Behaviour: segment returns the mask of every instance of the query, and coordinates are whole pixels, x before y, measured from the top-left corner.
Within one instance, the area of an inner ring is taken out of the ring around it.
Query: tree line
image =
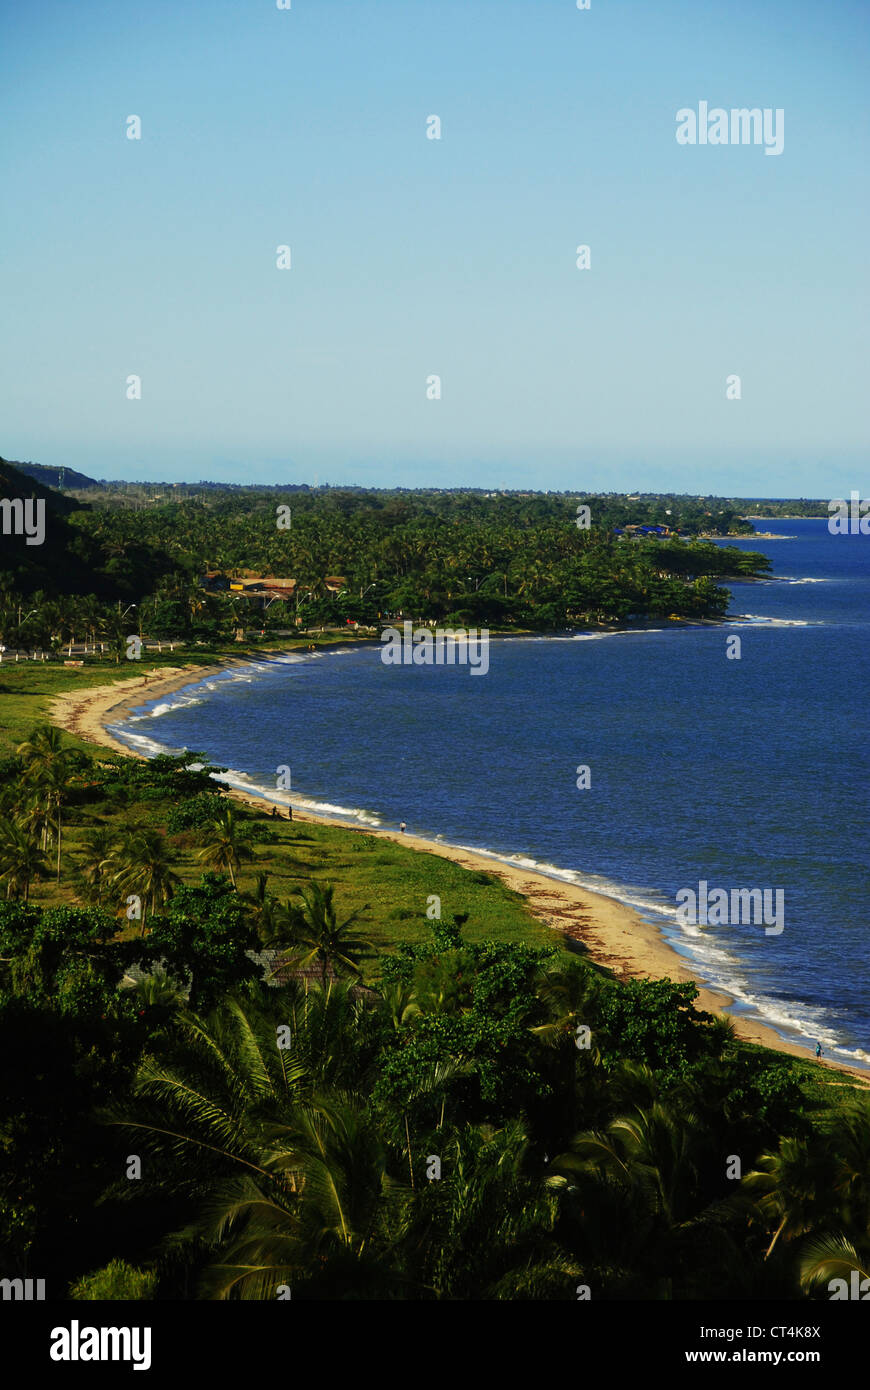
[[[585,495],[331,489],[289,491],[215,487],[194,497],[157,499],[144,510],[110,506],[109,495],[84,506],[56,494],[69,510],[53,514],[44,556],[20,543],[0,559],[0,640],[9,646],[50,648],[70,641],[117,644],[129,633],[206,643],[225,643],[239,627],[261,626],[266,632],[347,623],[375,624],[400,616],[423,622],[546,630],[656,618],[716,618],[725,612],[730,596],[719,580],[764,575],[770,562],[760,554],[696,539],[701,534],[752,533],[732,505],[719,499]],[[240,594],[207,592],[201,580],[207,571],[233,576],[245,571],[296,579],[292,600],[272,602],[264,612]],[[667,527],[673,534],[633,538],[624,528],[642,523]],[[590,525],[577,525],[586,506]]]

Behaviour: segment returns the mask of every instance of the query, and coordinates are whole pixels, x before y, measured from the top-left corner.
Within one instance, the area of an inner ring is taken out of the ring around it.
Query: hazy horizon
[[[611,493],[616,496],[645,495],[736,498],[749,501],[772,502],[827,500],[822,494],[723,493],[693,490],[678,492],[672,490],[641,487],[628,489],[582,488],[548,488],[519,485],[509,488],[487,487],[479,483],[451,486],[418,481],[412,484],[378,484],[359,481],[334,482],[329,479],[314,481],[305,479],[293,480],[246,482],[236,479],[218,480],[211,478],[129,478],[111,477],[99,478],[87,474],[95,482],[108,488],[114,485],[183,488],[231,486],[257,488],[295,488],[378,491],[438,492],[473,491],[571,496],[580,492],[590,495]],[[0,454],[11,465],[38,465],[40,460],[11,460]],[[77,491],[75,483],[65,482],[64,491]],[[46,465],[50,469],[61,469],[65,465]]]

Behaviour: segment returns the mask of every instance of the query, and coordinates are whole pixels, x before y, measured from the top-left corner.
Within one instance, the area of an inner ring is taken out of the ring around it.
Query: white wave
[[[195,680],[174,692],[171,700],[160,702],[151,709],[145,708],[143,712],[129,715],[124,722],[128,724],[164,715],[175,710],[203,703],[206,692],[213,693],[235,684],[252,684],[259,675],[265,674],[275,666],[303,664],[319,653],[302,653],[288,652],[275,657],[255,659],[240,667],[230,667],[207,679]]]
[[[378,827],[382,825],[382,819],[378,814],[363,808],[351,808],[336,804],[321,802],[302,797],[296,797],[294,803],[316,814],[331,815],[346,818],[350,818],[362,824]]]
[[[823,1006],[810,1004],[804,1001],[782,1000],[761,991],[755,991],[739,975],[724,978],[720,987],[731,996],[742,1011],[752,1015],[775,1030],[783,1038],[811,1048],[820,1043],[827,1054],[835,1053],[838,1057],[863,1066],[870,1066],[870,1054],[860,1048],[847,1046],[838,1035],[830,1021],[830,1011]]]
[[[156,718],[178,709],[192,707],[203,703],[203,699],[199,697],[183,697],[158,704],[144,715],[138,716],[139,719],[146,718]]]
[[[378,826],[382,824],[380,816],[365,808],[353,808],[337,804],[317,801],[292,791],[283,793],[256,780],[247,774],[234,769],[228,769],[225,773],[213,774],[214,779],[233,788],[259,797],[268,802],[309,810],[314,814],[332,816],[349,819],[365,825]]]
[[[550,643],[604,640],[610,638],[627,638],[635,636],[664,633],[677,630],[673,628],[659,628],[633,627],[633,628],[584,631],[561,634],[508,637],[499,637],[499,642],[525,642]],[[682,626],[686,628],[700,626],[688,619]]]
[[[160,743],[146,736],[132,733],[125,725],[107,725],[106,730],[119,741],[125,743],[144,756],[151,757],[166,753],[177,754],[185,750]]]
[[[772,627],[786,627],[815,626],[824,625],[820,622],[814,622],[807,620],[787,619],[763,615],[743,614],[725,620],[726,625],[731,626],[766,625]]]

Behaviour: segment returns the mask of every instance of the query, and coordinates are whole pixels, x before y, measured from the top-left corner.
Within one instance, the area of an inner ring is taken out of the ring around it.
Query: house
[[[665,525],[641,524],[629,524],[624,527],[624,533],[633,538],[640,536],[668,536],[672,534],[671,528]],[[617,534],[623,534],[618,528],[614,528]]]
[[[202,588],[211,593],[224,592],[229,588],[229,580],[223,573],[217,570],[208,571],[200,577],[200,583]]]
[[[249,957],[263,967],[265,980],[271,987],[278,987],[295,982],[305,990],[326,988],[342,982],[349,984],[352,997],[359,999],[377,1000],[380,996],[376,990],[359,982],[356,977],[347,975],[339,976],[331,964],[327,965],[324,972],[319,964],[302,965],[291,953],[273,949],[267,949],[261,952],[248,952]]]
[[[217,571],[206,573],[201,579],[201,585],[210,592],[245,597],[265,608],[275,601],[287,602],[294,598],[297,585],[297,580],[291,578],[268,575],[258,575],[245,570],[237,576],[229,577]]]

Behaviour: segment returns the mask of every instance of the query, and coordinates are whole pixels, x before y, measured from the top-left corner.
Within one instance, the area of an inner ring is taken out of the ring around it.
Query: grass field
[[[469,914],[463,933],[470,942],[486,938],[559,946],[559,937],[533,916],[524,899],[487,874],[470,871],[437,855],[425,855],[362,832],[319,824],[283,821],[245,810],[238,813],[245,819],[262,821],[276,836],[276,843],[254,845],[255,860],[243,864],[237,876],[240,893],[253,891],[258,873],[268,873],[268,892],[284,902],[313,880],[334,885],[341,918],[359,910],[361,931],[372,943],[374,954],[363,963],[366,977],[377,976],[379,953],[429,939],[426,909],[428,896],[438,894],[445,921],[455,913]],[[82,903],[75,890],[76,849],[84,835],[97,827],[133,821],[166,833],[174,870],[185,883],[197,883],[207,867],[198,856],[202,841],[195,831],[167,834],[168,803],[135,802],[121,813],[96,804],[70,808],[64,837],[61,884],[46,880],[34,885],[30,899],[39,906]]]

